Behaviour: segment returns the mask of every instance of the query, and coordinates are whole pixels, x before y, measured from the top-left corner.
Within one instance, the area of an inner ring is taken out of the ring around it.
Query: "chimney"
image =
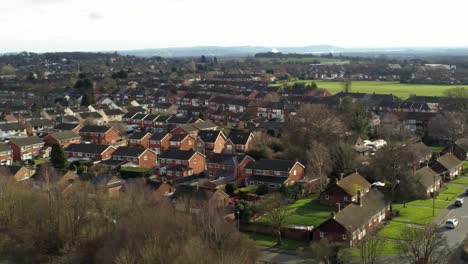
[[[341,209],[341,204],[340,203],[336,203],[336,212],[339,213]]]
[[[343,171],[341,174],[340,172],[339,180],[343,180],[344,175]]]
[[[357,202],[359,206],[362,206],[362,198],[361,200],[362,196],[362,191],[363,190],[359,189],[357,191]]]
[[[336,218],[336,216],[335,212],[331,212],[331,218],[334,219]]]

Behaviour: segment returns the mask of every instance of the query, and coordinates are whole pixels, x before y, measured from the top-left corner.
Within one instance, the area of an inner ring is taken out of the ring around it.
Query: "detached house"
[[[33,137],[29,137],[13,139],[8,143],[11,148],[13,152],[13,157],[15,161],[31,160],[35,158],[40,156],[41,150],[44,146],[44,142],[40,138],[36,136],[31,136]]]
[[[258,160],[260,161],[249,162],[245,167],[245,172],[247,176],[246,181],[247,185],[266,185],[270,189],[277,189],[281,187],[281,185],[285,184],[287,185],[303,179],[305,166],[298,162],[289,160]]]
[[[224,148],[226,140],[226,138],[223,132],[221,131],[217,131],[205,130],[203,131],[199,131],[197,139],[195,141],[195,150],[200,152],[203,154],[217,153],[221,153]]]
[[[65,148],[64,152],[68,155],[69,161],[84,160],[97,161],[106,160],[110,159],[112,154],[115,150],[115,148],[109,145],[91,144],[85,144],[82,143],[78,144],[72,144]]]
[[[174,149],[169,149],[159,156],[160,175],[166,175],[170,177],[184,177],[204,172],[205,168],[205,156],[199,152]]]
[[[332,212],[332,217],[315,228],[312,233],[313,241],[319,241],[323,239],[327,239],[327,241],[347,244],[350,248],[356,246],[363,237],[370,232],[371,232],[381,225],[390,209],[390,204],[379,190],[370,190],[367,194],[361,197],[359,190],[356,201],[350,204],[346,207],[342,209],[338,208],[336,213]]]
[[[156,157],[156,153],[148,149],[143,148],[139,147],[120,147],[112,153],[112,159],[119,161],[131,162],[140,167],[149,168],[156,166],[157,161]]]
[[[75,144],[80,143],[80,141],[81,137],[76,133],[72,131],[66,131],[62,132],[58,132],[47,135],[43,140],[47,146],[52,146],[58,144],[63,147],[67,147],[71,144]]]
[[[430,163],[429,165],[431,169],[435,171],[438,175],[442,176],[444,179],[448,181],[453,179],[461,175],[462,171],[462,161],[459,160],[456,156],[451,153],[447,153],[442,156],[440,156],[437,160]]]
[[[339,180],[332,184],[327,187],[320,195],[320,203],[324,205],[333,206],[340,204],[341,208],[345,207],[349,204],[356,201],[358,198],[358,191],[365,196],[369,192],[371,188],[371,184],[367,180],[357,173],[352,174],[343,178],[342,174]]]
[[[254,141],[253,133],[249,132],[231,132],[225,143],[224,149],[223,152],[226,153],[237,153],[241,154],[250,149]]]
[[[137,132],[128,137],[128,145],[131,147],[138,147],[149,148],[150,146],[150,138],[153,136],[149,133],[145,132]]]
[[[120,140],[121,138],[120,134],[115,128],[107,126],[106,126],[85,125],[79,132],[79,134],[82,138],[83,141],[88,141],[93,143],[102,144],[113,144]]]
[[[11,165],[13,162],[13,153],[10,147],[5,143],[0,143],[0,165]]]

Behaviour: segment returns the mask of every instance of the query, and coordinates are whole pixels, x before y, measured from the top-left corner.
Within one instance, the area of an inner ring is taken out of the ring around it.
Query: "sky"
[[[317,45],[333,45],[345,47],[393,47],[468,46],[467,14],[468,0],[446,0],[442,1],[428,0],[0,0],[0,53],[18,51],[44,52],[49,51],[108,51],[153,48],[201,46],[266,46],[271,47]]]

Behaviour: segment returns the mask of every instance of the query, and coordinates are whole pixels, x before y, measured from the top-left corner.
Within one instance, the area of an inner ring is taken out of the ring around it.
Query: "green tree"
[[[253,215],[255,210],[254,211],[254,206],[251,202],[243,200],[241,200],[237,202],[235,208],[238,219],[245,222],[248,222]]]
[[[52,164],[57,168],[64,168],[67,162],[66,155],[63,149],[59,144],[56,144],[52,146],[52,149],[50,155],[50,159]]]
[[[225,191],[228,195],[233,196],[235,191],[237,190],[237,184],[233,183],[229,183],[225,185]]]
[[[260,147],[255,147],[248,150],[244,153],[257,160],[262,159],[271,159],[272,155],[272,153],[271,149],[266,146],[258,146]]]

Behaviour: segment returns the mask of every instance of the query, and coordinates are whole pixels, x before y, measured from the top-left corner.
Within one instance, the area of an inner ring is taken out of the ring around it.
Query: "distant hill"
[[[424,55],[428,56],[435,55],[468,55],[468,47],[397,47],[375,48],[348,48],[329,45],[309,45],[311,46],[288,47],[245,46],[228,47],[214,46],[187,47],[175,48],[148,49],[116,51],[122,55],[129,55],[145,57],[157,56],[166,57],[196,57],[204,55],[206,56],[229,57],[240,57],[253,56],[258,53],[275,52],[280,52],[285,54],[292,53],[303,54],[314,53],[318,54],[329,53],[339,53],[345,55],[352,55],[367,56],[384,55],[405,57],[415,55]]]

